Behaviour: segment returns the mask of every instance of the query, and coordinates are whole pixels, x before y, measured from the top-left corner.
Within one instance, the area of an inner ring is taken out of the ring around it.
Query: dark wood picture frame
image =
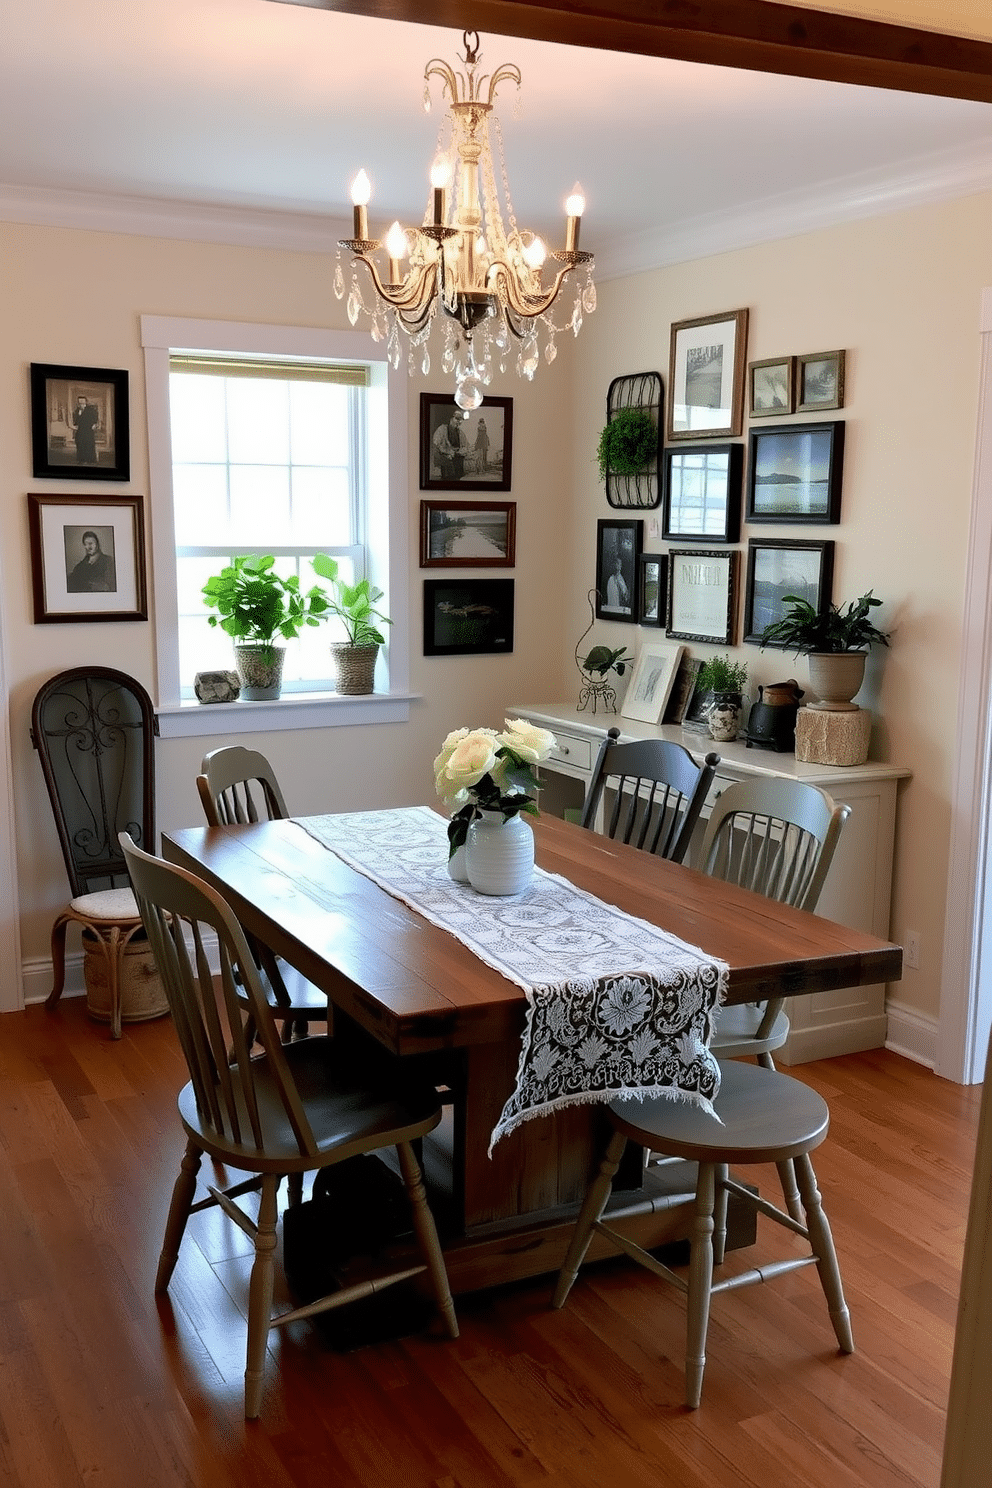
[[[67,623],[147,620],[143,499],[140,495],[117,496],[33,494],[27,496],[35,623]]]
[[[489,579],[424,579],[423,622],[424,656],[469,655],[508,653],[513,651],[514,609],[514,580],[509,578]]]
[[[420,567],[513,567],[515,563],[515,528],[516,502],[472,502],[422,500],[420,506]]]
[[[795,411],[796,359],[793,355],[753,361],[748,364],[748,390],[749,414],[752,419],[785,416]]]
[[[742,433],[747,337],[749,311],[745,309],[674,322],[671,326],[667,437],[669,442],[707,438],[735,438]]]
[[[637,609],[637,622],[640,626],[663,628],[665,623],[667,600],[667,554],[640,553],[638,569]]]
[[[837,525],[840,517],[845,423],[823,421],[810,424],[752,428],[749,433],[747,522],[758,523]]]
[[[797,358],[797,412],[816,412],[842,408],[844,404],[845,388],[845,351],[841,350],[801,355]]]
[[[509,491],[511,484],[513,398],[487,397],[478,409],[467,412],[458,408],[451,393],[420,393],[420,490]],[[444,454],[438,443],[448,446],[441,433],[453,420],[462,434],[461,449]]]
[[[639,565],[642,548],[642,520],[608,518],[598,520],[597,527],[595,615],[599,618],[622,622],[635,623],[638,597]]]
[[[62,480],[125,481],[130,479],[128,371],[63,365],[31,363],[30,368],[32,451],[32,473],[35,478],[53,477]]]
[[[748,545],[745,587],[744,643],[761,644],[761,636],[766,627],[785,617],[785,595],[793,595],[806,600],[818,611],[823,612],[831,601],[834,557],[833,540],[822,541],[750,539]]]
[[[721,550],[669,550],[666,632],[670,638],[720,645],[733,645],[737,603],[738,549],[729,548]]]
[[[739,540],[743,478],[744,450],[740,442],[699,446],[676,446],[665,449],[663,536],[667,541],[684,542],[735,543]]]

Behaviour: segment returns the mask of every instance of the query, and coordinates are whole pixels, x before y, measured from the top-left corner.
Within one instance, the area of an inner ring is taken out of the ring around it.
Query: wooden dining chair
[[[834,1245],[808,1154],[826,1137],[830,1112],[820,1095],[796,1079],[759,1066],[732,1061],[721,1066],[722,1084],[713,1106],[720,1122],[697,1106],[666,1098],[615,1100],[607,1108],[613,1132],[599,1170],[586,1195],[552,1299],[554,1309],[563,1306],[595,1232],[604,1236],[629,1258],[686,1293],[687,1313],[685,1360],[686,1405],[696,1409],[701,1401],[711,1296],[720,1292],[761,1283],[783,1274],[815,1263],[840,1351],[854,1352],[854,1341]],[[622,1234],[623,1207],[603,1219],[616,1173],[628,1140],[675,1158],[698,1164],[687,1279]],[[767,1262],[714,1283],[712,1270],[724,1260],[729,1193],[807,1242],[807,1253]],[[799,1221],[729,1176],[730,1163],[736,1167],[775,1163],[786,1199],[790,1188],[798,1186],[805,1216]]]
[[[71,901],[55,920],[51,933],[53,984],[46,1006],[54,1008],[64,990],[66,937],[71,923],[82,927],[88,1012],[99,1021],[109,1021],[111,1038],[120,1039],[124,1016],[131,1022],[164,1015],[168,1006],[152,961],[118,841],[118,832],[125,828],[145,847],[155,848],[155,716],[150,696],[136,679],[109,667],[87,666],[65,670],[49,678],[38,690],[31,709],[31,739],[40,761],[71,889]],[[122,1008],[122,983],[128,982],[127,1008]]]
[[[808,783],[781,777],[766,777],[733,783],[715,800],[706,826],[698,860],[703,872],[812,913],[815,909],[843,827],[852,811],[848,804],[836,804],[826,792]],[[772,1051],[782,1047],[791,1031],[783,997],[763,1003],[738,1005],[721,1010],[710,1046],[719,1059],[753,1056],[766,1068],[775,1069]]]
[[[443,1257],[413,1145],[441,1120],[441,1104],[434,1087],[398,1066],[387,1077],[373,1081],[333,1039],[316,1037],[284,1045],[278,1035],[270,1004],[242,928],[224,898],[196,876],[139,850],[123,832],[120,841],[141,915],[158,964],[190,1077],[177,1099],[187,1145],[172,1197],[155,1283],[157,1294],[168,1290],[190,1214],[217,1206],[247,1234],[255,1247],[248,1295],[245,1414],[251,1420],[260,1413],[269,1330],[344,1305],[426,1271],[448,1334],[457,1338],[458,1328]],[[420,1260],[344,1287],[306,1305],[273,1316],[274,1254],[277,1244],[277,1188],[284,1177],[300,1185],[304,1172],[322,1171],[349,1158],[394,1147],[407,1194]],[[194,1201],[203,1156],[250,1177],[224,1189],[213,1174],[205,1197]],[[239,1014],[246,997],[262,1054],[253,1057]],[[261,1190],[255,1216],[235,1201],[241,1194]],[[219,975],[211,973],[212,956],[219,958]]]
[[[270,763],[262,753],[236,745],[217,748],[204,756],[196,784],[208,826],[216,826],[287,818],[289,814],[281,788]],[[256,959],[269,992],[269,1002],[281,1023],[284,1040],[308,1036],[311,1023],[324,1023],[330,1032],[330,1013],[327,995],[283,960],[262,947],[256,947]]]
[[[579,824],[595,830],[601,809],[605,834],[675,862],[683,862],[720,758],[711,752],[699,766],[690,753],[680,744],[661,739],[648,739],[619,744],[620,729],[612,727],[600,745]],[[608,786],[610,795],[603,801]]]

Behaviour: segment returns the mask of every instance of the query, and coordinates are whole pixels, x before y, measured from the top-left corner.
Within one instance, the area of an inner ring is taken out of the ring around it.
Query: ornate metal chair
[[[147,942],[117,834],[124,829],[145,847],[154,848],[154,736],[158,729],[151,701],[143,686],[127,674],[105,667],[79,667],[54,675],[39,689],[32,706],[31,739],[40,759],[73,896],[52,927],[53,987],[46,1004],[55,1007],[64,988],[66,932],[72,922],[82,926],[88,1010],[93,1017],[110,1023],[111,1037],[120,1039],[122,1016],[133,1022],[165,1014],[169,1009]],[[126,973],[129,982],[127,1006],[122,1015],[122,984]]]

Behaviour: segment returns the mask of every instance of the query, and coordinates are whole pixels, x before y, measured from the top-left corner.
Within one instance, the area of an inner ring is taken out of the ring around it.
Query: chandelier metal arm
[[[420,321],[425,309],[429,307],[436,293],[436,284],[439,264],[435,261],[412,269],[405,275],[402,284],[390,285],[384,283],[373,260],[363,254],[356,254],[353,261],[363,263],[371,275],[376,292],[383,301],[405,317],[413,312]]]
[[[515,314],[530,319],[538,317],[547,311],[557,298],[564,280],[572,271],[573,266],[568,264],[559,269],[552,284],[538,293],[523,292],[513,269],[500,259],[490,264],[486,281],[487,289],[500,293]]]

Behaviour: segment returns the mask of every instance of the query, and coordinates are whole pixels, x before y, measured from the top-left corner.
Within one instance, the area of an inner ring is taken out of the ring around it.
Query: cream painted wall
[[[934,1019],[939,1011],[941,959],[965,563],[976,430],[980,292],[992,279],[992,196],[984,195],[726,254],[600,286],[600,309],[577,342],[576,448],[573,473],[576,507],[571,564],[591,583],[596,519],[610,514],[592,459],[612,376],[654,368],[667,380],[671,321],[748,306],[750,313],[748,360],[843,347],[847,360],[846,446],[841,523],[835,527],[744,527],[740,546],[743,583],[748,535],[835,540],[834,598],[845,602],[872,587],[884,601],[883,628],[895,631],[890,650],[873,653],[862,701],[877,714],[872,754],[911,768],[914,778],[901,789],[891,932],[898,940],[909,927],[921,933],[922,969],[906,971],[895,997],[900,1004]],[[793,675],[806,683],[805,662],[780,653],[739,645],[754,684]],[[586,620],[583,581],[571,591],[569,638],[578,635]],[[629,626],[601,623],[596,633],[618,646],[639,634]],[[664,551],[665,544],[650,539],[645,526],[645,548]],[[693,654],[707,656],[712,648],[692,646]]]
[[[149,493],[139,316],[144,313],[286,324],[348,326],[344,311],[331,292],[332,257],[4,224],[0,229],[4,353],[0,360],[0,516],[5,546],[2,626],[7,652],[23,956],[27,965],[47,957],[51,921],[66,899],[67,885],[50,811],[28,733],[31,701],[40,682],[56,670],[92,661],[118,666],[141,679],[154,695],[153,626],[141,623],[35,626],[32,619],[26,492],[36,490],[81,494]],[[421,654],[421,579],[418,566],[419,490],[417,451],[420,391],[445,389],[441,375],[409,381],[408,533],[410,546],[410,613],[392,617],[411,631],[411,691],[420,694],[409,723],[253,735],[251,742],[270,756],[282,780],[290,809],[303,812],[433,800],[431,761],[445,732],[463,724],[501,724],[506,702],[556,694],[564,631],[565,570],[554,556],[569,525],[569,492],[562,473],[569,423],[568,346],[553,367],[542,366],[532,386],[510,376],[491,392],[514,397],[513,486],[508,498],[517,502],[516,643],[512,656],[426,659]],[[130,375],[133,479],[128,486],[31,480],[28,366],[33,361],[128,369]],[[159,829],[200,821],[194,781],[202,753],[225,739],[162,739],[157,746]]]
[[[795,4],[846,15],[859,16],[874,20],[983,39],[992,39],[992,12],[986,0],[926,0],[874,0],[869,4],[840,0],[791,0]]]

